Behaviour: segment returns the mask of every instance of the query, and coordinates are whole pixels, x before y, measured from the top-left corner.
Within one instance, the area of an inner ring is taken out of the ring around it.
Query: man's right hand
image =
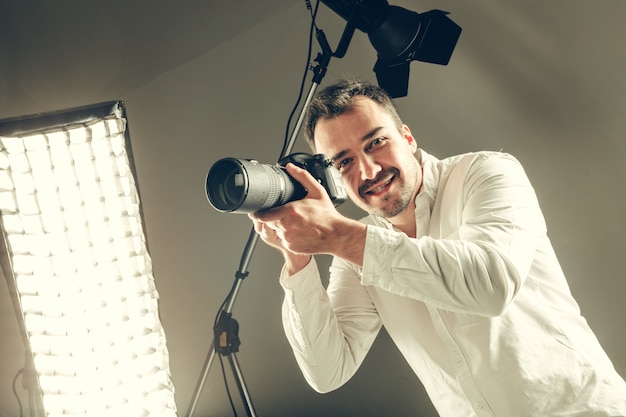
[[[255,224],[255,230],[266,243],[282,251],[284,255],[288,269],[295,272],[303,268],[311,260],[311,255],[320,254],[328,254],[339,257],[358,266],[362,266],[366,235],[366,225],[355,220],[350,219],[339,213],[322,185],[307,171],[292,164],[288,164],[286,168],[289,174],[307,190],[307,194],[303,199],[291,202],[281,206],[266,210],[248,214]]]
[[[311,261],[311,255],[305,254],[299,254],[292,252],[285,247],[276,230],[272,228],[271,222],[264,222],[251,217],[256,232],[266,244],[279,250],[283,255],[288,274],[292,275],[304,268]]]

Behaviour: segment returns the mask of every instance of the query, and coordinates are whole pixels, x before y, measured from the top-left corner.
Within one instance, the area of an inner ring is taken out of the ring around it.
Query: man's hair
[[[390,114],[400,132],[402,129],[403,123],[399,115],[396,107],[389,95],[383,89],[376,85],[366,81],[352,80],[346,79],[326,87],[310,102],[305,115],[305,138],[312,149],[315,149],[314,133],[317,122],[321,119],[330,119],[340,115],[352,109],[354,104],[353,99],[356,96],[363,96],[372,100],[381,106],[386,112]]]

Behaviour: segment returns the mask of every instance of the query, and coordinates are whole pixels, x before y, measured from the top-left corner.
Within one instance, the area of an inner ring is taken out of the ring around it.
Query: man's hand
[[[309,261],[311,255],[324,253],[338,256],[361,266],[365,241],[366,226],[356,221],[346,218],[337,211],[323,186],[307,171],[289,163],[286,167],[288,173],[308,191],[305,198],[271,209],[249,214],[254,223],[255,230],[266,243],[282,251],[289,269],[301,270]]]

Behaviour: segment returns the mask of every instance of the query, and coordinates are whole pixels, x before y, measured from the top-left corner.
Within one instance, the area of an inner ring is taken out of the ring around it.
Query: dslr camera
[[[246,213],[255,212],[275,207],[304,198],[308,191],[287,173],[285,167],[288,163],[292,163],[306,170],[323,186],[336,207],[346,201],[348,197],[339,172],[323,154],[294,153],[283,158],[275,165],[262,164],[252,159],[223,158],[214,163],[208,173],[206,180],[206,193],[210,203],[215,209],[222,212],[239,213]]]

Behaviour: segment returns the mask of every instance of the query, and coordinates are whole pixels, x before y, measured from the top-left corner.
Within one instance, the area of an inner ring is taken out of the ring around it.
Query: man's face
[[[415,196],[421,184],[422,174],[418,162],[414,156],[417,145],[408,127],[404,125],[400,133],[392,118],[380,105],[366,97],[354,97],[354,106],[351,110],[331,119],[320,119],[315,128],[314,134],[317,153],[322,153],[332,160],[334,166],[340,171],[349,195],[354,203],[367,212],[391,219],[397,216],[413,205]]]

